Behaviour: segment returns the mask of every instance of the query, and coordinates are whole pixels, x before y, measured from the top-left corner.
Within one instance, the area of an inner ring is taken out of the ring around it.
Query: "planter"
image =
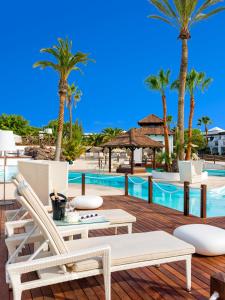
[[[171,172],[160,172],[153,170],[152,173],[153,178],[156,179],[162,179],[162,180],[174,182],[174,181],[179,182],[180,180],[180,176],[178,172],[175,173]]]

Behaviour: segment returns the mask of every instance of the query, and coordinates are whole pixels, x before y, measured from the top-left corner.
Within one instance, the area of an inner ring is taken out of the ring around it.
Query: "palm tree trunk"
[[[67,90],[67,82],[65,81],[60,80],[59,87],[59,97],[60,103],[58,121],[58,128],[56,145],[55,160],[56,161],[60,161],[61,152],[62,138],[63,134],[64,116],[64,106],[66,98]]]
[[[72,121],[73,123],[72,116],[72,103],[70,103],[69,106],[69,114],[70,122],[69,120],[70,124],[70,140],[72,140]]]
[[[206,140],[206,148],[208,145],[208,129],[206,124],[205,126]]]
[[[182,41],[182,55],[180,69],[180,74],[179,78],[180,82],[179,91],[178,110],[178,121],[179,139],[180,147],[179,154],[178,156],[180,160],[184,160],[184,103],[185,97],[186,79],[187,75],[188,57],[188,49],[187,38],[183,38]]]
[[[165,95],[162,96],[163,112],[163,118],[164,134],[165,151],[167,158],[171,157],[170,156],[169,143],[169,136],[167,122],[167,108],[166,99]],[[166,164],[165,162],[167,171],[171,170],[170,169],[170,166],[167,161]]]
[[[192,140],[192,131],[193,117],[194,113],[195,101],[193,96],[191,96],[190,103],[190,110],[188,126],[188,143],[186,155],[186,160],[190,160],[191,158],[192,146],[191,148],[192,143],[191,138]]]

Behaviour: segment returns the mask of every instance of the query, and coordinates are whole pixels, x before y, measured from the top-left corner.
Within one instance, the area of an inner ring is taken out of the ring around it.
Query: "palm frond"
[[[57,59],[59,59],[59,55],[58,51],[55,50],[57,49],[51,48],[43,48],[39,51],[42,53],[47,53],[52,55]]]
[[[210,7],[211,7],[219,3],[223,2],[223,0],[205,0],[203,4],[200,6],[196,12],[196,15],[200,14]]]
[[[155,6],[158,10],[158,11],[164,15],[169,17],[173,17],[173,13],[171,11],[165,3],[163,3],[159,0],[150,0],[150,3]]]
[[[39,67],[38,66],[42,68],[51,67],[59,72],[60,76],[60,80],[65,81],[67,80],[69,76],[72,71],[80,71],[80,68],[76,65],[80,63],[83,64],[87,64],[88,61],[92,61],[89,57],[89,55],[80,51],[74,54],[72,52],[72,41],[70,41],[67,37],[66,39],[58,38],[58,44],[53,46],[52,48],[45,48],[41,49],[41,52],[44,53],[51,54],[54,58],[56,62],[48,61],[41,61],[37,62],[32,66],[37,67]]]
[[[202,14],[204,13],[200,13],[196,15],[193,19],[192,24],[199,21],[207,19],[212,16],[216,14],[225,10],[225,7],[221,7],[216,9],[215,9],[208,13]]]
[[[180,80],[178,79],[176,80],[171,84],[170,89],[173,90],[179,90],[180,84]]]
[[[151,75],[147,77],[145,81],[145,83],[149,89],[154,90],[161,91],[161,87],[159,81],[157,77],[153,75]]]
[[[222,2],[222,0],[206,0],[198,7],[200,0],[172,0],[171,2],[168,0],[150,0],[150,3],[161,13],[158,15],[150,15],[149,18],[160,20],[172,26],[176,26],[176,28],[178,24],[180,30],[183,30],[183,32],[188,32],[190,28],[193,24],[197,22],[208,18],[216,14],[225,10],[225,7],[219,7],[210,11],[210,8],[212,8],[216,5]]]
[[[203,93],[209,86],[213,81],[213,79],[212,78],[208,78],[202,82],[202,86],[201,87]]]
[[[170,25],[175,27],[176,25],[169,20],[161,16],[157,15],[149,15],[148,18],[156,19],[164,22]]]
[[[40,67],[41,69],[45,69],[46,67],[50,67],[58,71],[59,71],[59,66],[56,64],[52,62],[48,61],[39,61],[33,64],[33,68]]]

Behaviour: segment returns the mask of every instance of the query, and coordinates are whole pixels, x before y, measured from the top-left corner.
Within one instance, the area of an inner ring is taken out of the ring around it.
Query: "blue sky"
[[[2,14],[0,19],[1,37],[1,45],[0,49],[1,59],[1,106],[0,113],[12,113],[21,114],[30,121],[32,125],[41,126],[46,124],[49,120],[57,118],[58,110],[58,100],[57,91],[58,77],[52,69],[47,70],[33,69],[32,65],[36,60],[44,59],[44,55],[39,53],[40,48],[54,45],[58,37],[68,37],[73,40],[74,52],[80,50],[89,54],[97,63],[89,63],[87,67],[82,67],[84,74],[75,73],[71,75],[70,82],[75,81],[83,91],[83,96],[73,115],[81,121],[86,132],[99,131],[105,127],[121,127],[125,129],[135,126],[137,121],[151,113],[162,115],[161,99],[157,93],[147,90],[143,82],[147,75],[156,73],[161,68],[171,68],[173,80],[177,77],[179,70],[181,44],[177,38],[178,34],[177,30],[157,21],[148,19],[147,16],[155,11],[147,0],[84,0],[80,1],[72,0],[58,1],[60,0],[18,1],[13,1],[3,1],[1,5]],[[209,115],[214,121],[214,126],[225,127],[224,107],[225,91],[225,12],[199,24],[192,29],[192,37],[189,43],[189,67],[206,72],[208,76],[213,77],[214,81],[206,93],[196,95],[195,125],[197,118],[203,115]],[[177,96],[175,92],[168,91],[167,95],[168,107],[168,113],[177,118]],[[186,97],[186,121],[189,112],[188,97]]]

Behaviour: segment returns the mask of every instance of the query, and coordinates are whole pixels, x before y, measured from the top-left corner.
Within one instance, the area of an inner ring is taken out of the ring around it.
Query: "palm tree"
[[[161,13],[158,15],[152,15],[148,17],[160,20],[172,26],[175,26],[179,31],[179,38],[182,42],[182,53],[181,58],[179,79],[180,81],[179,91],[178,108],[178,116],[179,142],[180,146],[179,155],[179,159],[183,160],[184,156],[184,105],[185,91],[188,63],[188,41],[191,37],[190,33],[190,29],[192,25],[200,21],[207,19],[212,16],[224,10],[225,7],[220,7],[214,8],[215,5],[221,2],[221,0],[204,0],[203,3],[199,0],[150,0],[150,3]]]
[[[96,147],[101,145],[102,143],[103,145],[104,139],[104,138],[103,134],[99,133],[94,133],[84,138],[84,142],[86,146],[92,146]]]
[[[78,87],[77,88],[73,82],[71,85],[68,84],[67,96],[66,101],[67,106],[69,110],[69,115],[70,133],[70,141],[72,138],[72,129],[73,119],[72,112],[73,106],[76,106],[77,102],[79,102],[81,98],[82,94],[82,92]]]
[[[169,132],[171,129],[171,124],[174,123],[173,120],[173,116],[171,115],[167,115],[167,124]]]
[[[50,60],[46,61],[39,61],[34,64],[33,67],[40,67],[43,69],[49,67],[53,69],[58,73],[59,77],[59,83],[58,87],[59,99],[60,105],[59,105],[58,128],[56,147],[55,160],[60,160],[61,149],[63,129],[64,119],[64,106],[67,95],[68,87],[68,78],[72,71],[77,71],[81,69],[76,65],[80,63],[85,64],[90,60],[87,54],[80,52],[73,54],[72,51],[72,42],[67,39],[63,39],[59,38],[58,40],[58,44],[53,46],[52,48],[44,48],[40,50],[41,53],[45,53],[49,54],[54,58],[54,62]]]
[[[187,89],[189,93],[190,97],[190,109],[188,125],[188,142],[186,154],[186,160],[190,160],[191,159],[192,145],[192,127],[194,111],[195,103],[195,97],[194,95],[196,90],[199,89],[203,92],[206,90],[212,81],[212,79],[210,78],[206,78],[206,74],[203,72],[197,72],[195,69],[191,70],[187,77]]]
[[[146,78],[145,82],[149,89],[154,90],[160,92],[162,98],[163,114],[164,137],[165,149],[165,153],[169,161],[170,156],[169,143],[169,136],[167,122],[167,111],[166,96],[165,94],[167,86],[168,88],[170,75],[170,70],[167,70],[165,73],[164,70],[160,70],[158,74],[159,75],[151,75]],[[170,168],[169,163],[166,163],[166,167],[168,171]]]
[[[202,116],[202,117],[198,119],[198,121],[197,125],[200,126],[204,125],[206,138],[206,145],[208,145],[208,125],[212,124],[212,119],[211,121],[210,117],[206,116]]]
[[[192,69],[188,74],[186,80],[186,92],[187,90],[190,96],[190,110],[188,124],[188,141],[186,155],[185,159],[190,161],[191,157],[192,145],[192,128],[194,112],[195,104],[195,93],[198,89],[203,92],[206,90],[212,81],[212,79],[210,78],[206,78],[206,74],[203,72],[197,72],[196,70]],[[180,83],[179,79],[178,79],[171,84],[171,89],[174,89],[179,90]]]
[[[108,142],[109,141],[115,137],[123,133],[124,132],[123,129],[119,128],[106,128],[102,130],[103,140],[104,142]]]

